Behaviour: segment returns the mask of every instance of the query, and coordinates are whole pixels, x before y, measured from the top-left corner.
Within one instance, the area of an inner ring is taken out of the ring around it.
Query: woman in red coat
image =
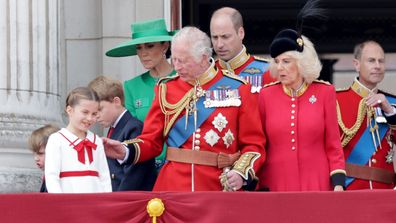
[[[268,187],[272,191],[308,191],[343,190],[345,182],[344,157],[341,145],[336,113],[336,94],[333,86],[327,82],[317,80],[322,66],[313,45],[306,37],[299,34],[294,30],[289,29],[279,32],[270,46],[271,59],[270,68],[271,74],[280,81],[268,85],[261,90],[259,97],[259,106],[263,128],[266,133],[267,141],[266,150],[268,159],[258,174],[261,189]]]

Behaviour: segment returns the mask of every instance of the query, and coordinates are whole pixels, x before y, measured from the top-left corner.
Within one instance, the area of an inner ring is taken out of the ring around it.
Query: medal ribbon
[[[174,125],[169,132],[167,141],[169,146],[178,148],[185,143],[188,138],[195,132],[194,124],[194,119],[193,115],[185,114],[182,118],[178,119]],[[205,108],[204,103],[205,97],[200,97],[197,102],[197,128],[199,128],[205,120],[207,120],[210,115],[215,111],[215,108]],[[239,81],[228,77],[224,75],[220,80],[213,84],[209,89],[211,91],[216,89],[220,86],[229,86],[229,89],[237,89],[243,83]],[[188,115],[188,122],[187,129],[185,129],[185,123],[186,115]]]

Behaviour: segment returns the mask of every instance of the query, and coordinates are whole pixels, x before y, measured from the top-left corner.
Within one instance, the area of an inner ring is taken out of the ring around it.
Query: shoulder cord
[[[163,136],[167,135],[172,125],[173,125],[177,118],[180,114],[185,108],[188,109],[189,104],[192,99],[193,99],[194,93],[194,89],[192,89],[185,94],[181,100],[174,104],[169,103],[166,99],[166,94],[167,88],[165,84],[161,83],[159,86],[159,94],[160,106],[161,110],[165,116],[165,122]],[[169,121],[169,119],[172,114],[173,116]]]
[[[342,136],[341,137],[341,141],[342,147],[343,147],[348,144],[350,140],[354,137],[361,126],[362,123],[366,114],[365,109],[366,111],[366,105],[364,99],[362,99],[359,104],[357,117],[355,122],[353,126],[351,128],[347,128],[342,120],[341,111],[337,100],[337,115],[338,123],[343,132]]]

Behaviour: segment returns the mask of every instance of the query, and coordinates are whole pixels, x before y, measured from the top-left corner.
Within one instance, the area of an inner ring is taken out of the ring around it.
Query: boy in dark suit
[[[112,79],[104,76],[100,76],[89,83],[89,87],[93,89],[98,94],[100,101],[100,106],[98,116],[98,121],[102,127],[109,128],[108,137],[122,142],[129,139],[133,139],[141,133],[143,125],[143,123],[131,115],[126,109],[124,103],[124,94],[121,82]],[[108,162],[111,178],[113,191],[120,191],[137,190],[150,191],[155,183],[156,177],[155,161],[152,159],[142,163],[133,165],[129,164],[125,164],[120,160],[112,159],[108,158]]]

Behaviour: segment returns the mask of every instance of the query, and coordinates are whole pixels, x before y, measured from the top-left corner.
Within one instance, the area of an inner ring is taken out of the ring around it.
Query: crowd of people
[[[67,97],[65,110],[70,121],[65,128],[48,125],[34,131],[29,140],[30,147],[34,153],[37,165],[45,171],[41,192],[58,193],[85,193],[138,190],[151,191],[317,191],[395,188],[394,156],[396,139],[396,97],[377,88],[385,74],[385,54],[380,44],[372,40],[356,44],[353,63],[358,75],[349,88],[336,91],[332,84],[318,79],[322,66],[314,45],[299,29],[283,29],[275,36],[269,47],[270,56],[268,60],[251,56],[243,43],[245,33],[242,16],[238,10],[224,6],[213,13],[210,23],[210,36],[196,27],[184,27],[176,32],[167,31],[164,19],[143,21],[132,24],[132,39],[109,50],[105,55],[114,57],[137,56],[147,72],[123,83],[101,75],[84,87],[79,87],[71,91]],[[105,137],[101,137],[89,130],[95,122],[110,130]],[[213,59],[213,49],[218,58]]]

